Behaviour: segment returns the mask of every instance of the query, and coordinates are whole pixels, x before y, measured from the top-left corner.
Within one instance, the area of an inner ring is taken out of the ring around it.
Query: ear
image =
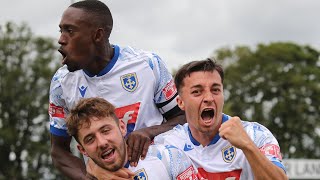
[[[78,144],[77,143],[77,147],[80,153],[88,157],[89,157],[89,156],[85,150],[82,145]]]
[[[121,133],[123,137],[127,134],[127,129],[126,125],[122,119],[119,119],[119,128]]]
[[[105,33],[103,29],[101,28],[100,28],[96,30],[93,39],[94,37],[94,42],[98,42],[96,43],[104,41],[104,33]]]
[[[184,102],[180,96],[178,94],[176,101],[177,99],[177,103],[179,107],[181,110],[185,110]]]

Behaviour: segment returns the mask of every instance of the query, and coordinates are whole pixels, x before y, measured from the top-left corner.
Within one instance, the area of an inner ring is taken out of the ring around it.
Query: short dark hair
[[[180,92],[182,87],[184,86],[183,81],[186,76],[190,76],[190,74],[194,72],[205,71],[213,72],[215,70],[218,72],[221,78],[223,84],[224,76],[224,72],[222,66],[218,64],[213,60],[209,58],[208,58],[204,60],[193,61],[186,64],[181,67],[177,72],[174,79],[176,87],[178,91],[179,94]]]
[[[66,119],[66,123],[68,131],[68,133],[72,136],[80,143],[79,139],[78,138],[78,132],[80,128],[84,125],[85,125],[91,126],[90,119],[94,117],[100,118],[109,117],[113,117],[118,126],[119,124],[119,120],[116,115],[115,112],[115,107],[110,103],[104,99],[102,98],[94,97],[96,98],[85,98],[80,100],[73,109],[71,109],[70,113]]]
[[[85,0],[77,2],[76,2],[70,5],[69,7],[72,7],[81,9],[87,12],[88,13],[92,16],[90,20],[91,23],[92,21],[96,25],[104,28],[107,34],[107,37],[109,37],[111,33],[113,26],[113,19],[110,10],[107,5],[100,1],[96,0]]]

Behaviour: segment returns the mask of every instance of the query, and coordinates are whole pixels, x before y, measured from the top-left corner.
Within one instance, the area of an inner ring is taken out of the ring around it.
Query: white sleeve
[[[164,116],[166,118],[180,111],[179,107],[177,105],[176,98],[178,94],[177,95],[177,90],[174,84],[174,81],[172,76],[167,67],[160,57],[156,54],[152,54],[151,58],[149,58],[148,62],[150,67],[153,71],[156,81],[156,88],[154,96],[154,101],[157,106],[159,110]]]
[[[67,129],[65,119],[66,115],[68,112],[68,110],[65,104],[65,102],[62,96],[63,92],[63,90],[61,86],[61,77],[62,79],[66,72],[64,68],[60,68],[55,74],[52,79],[51,82],[49,94],[49,109],[48,109],[50,121],[50,133],[59,136],[63,136],[68,137]]]

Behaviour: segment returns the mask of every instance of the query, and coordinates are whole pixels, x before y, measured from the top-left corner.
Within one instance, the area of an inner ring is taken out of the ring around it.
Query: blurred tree
[[[256,121],[268,127],[279,141],[284,158],[320,158],[320,123],[319,119],[320,115],[320,63],[319,52],[309,46],[302,46],[292,43],[280,43],[260,44],[252,50],[248,47],[244,46],[235,47],[234,49],[224,48],[215,51],[214,55],[224,67],[225,71],[225,79],[224,83],[225,93],[225,101],[224,112],[232,115],[236,115],[245,120]]]
[[[51,162],[50,152],[50,141],[48,129],[48,98],[49,84],[57,64],[57,48],[53,39],[34,36],[26,24],[18,25],[9,22],[4,25],[0,26],[0,123],[0,163],[0,179],[59,179],[56,175],[56,171]]]

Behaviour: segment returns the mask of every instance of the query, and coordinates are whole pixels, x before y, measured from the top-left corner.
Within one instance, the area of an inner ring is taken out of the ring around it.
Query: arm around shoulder
[[[70,149],[71,137],[55,136],[57,135],[51,134],[51,152],[52,160],[54,165],[60,172],[66,176],[71,179],[86,179],[86,168],[84,163],[83,160],[73,155]]]

